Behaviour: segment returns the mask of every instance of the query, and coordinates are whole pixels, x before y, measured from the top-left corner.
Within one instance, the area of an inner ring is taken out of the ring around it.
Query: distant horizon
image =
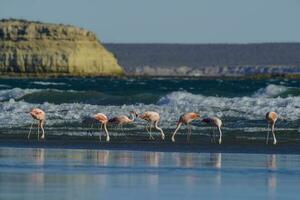
[[[297,26],[300,15],[299,9],[300,5],[300,1],[294,0],[285,1],[277,0],[266,0],[262,1],[258,0],[249,1],[231,0],[226,1],[210,0],[191,0],[184,2],[177,0],[167,0],[163,1],[157,0],[150,1],[136,0],[121,1],[111,0],[101,0],[97,1],[93,0],[84,1],[54,0],[50,1],[46,0],[28,0],[24,1],[10,0],[2,0],[0,3],[0,18],[6,19],[11,18],[42,22],[47,23],[71,25],[89,30],[95,33],[98,39],[104,43],[169,44],[242,44],[275,43],[296,43],[300,42],[300,27]]]
[[[143,42],[138,43],[136,42],[105,42],[101,41],[101,43],[106,44],[139,44],[144,45],[157,45],[161,44],[166,45],[248,45],[271,44],[300,44],[300,42],[262,42],[244,43],[171,43],[155,42],[151,42],[147,43]]]

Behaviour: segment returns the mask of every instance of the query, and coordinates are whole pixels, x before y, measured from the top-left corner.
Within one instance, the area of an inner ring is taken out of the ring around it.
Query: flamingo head
[[[201,114],[195,113],[195,119],[200,119],[201,116],[199,115]]]
[[[130,111],[129,113],[134,115],[135,117],[139,117],[138,116],[137,112],[133,111]]]
[[[36,117],[38,114],[35,109],[33,109],[29,111],[28,114],[32,116],[33,118],[37,118]]]
[[[90,118],[93,118],[95,120],[99,120],[99,114],[97,114],[99,113],[95,114]]]
[[[205,118],[201,120],[202,122],[209,123],[211,122],[211,119],[209,118]]]
[[[33,111],[31,111],[27,113],[32,116],[32,117],[36,115],[35,114]]]

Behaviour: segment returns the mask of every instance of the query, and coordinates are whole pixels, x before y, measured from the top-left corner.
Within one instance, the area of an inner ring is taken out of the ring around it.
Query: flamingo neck
[[[135,114],[134,113],[130,113],[131,117],[130,121],[131,119],[132,123],[135,119]]]

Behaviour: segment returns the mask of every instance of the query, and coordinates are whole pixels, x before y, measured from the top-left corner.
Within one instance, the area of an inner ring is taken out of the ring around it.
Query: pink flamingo
[[[188,126],[188,130],[187,139],[188,143],[190,140],[191,132],[191,128],[190,123],[195,120],[200,118],[200,115],[196,113],[192,112],[191,112],[181,115],[177,124],[177,126],[173,134],[171,140],[172,138],[172,142],[175,142],[175,135],[181,126],[183,124]]]
[[[38,120],[38,141],[39,139],[39,131],[41,127],[42,133],[41,139],[43,139],[45,138],[44,126],[45,120],[45,112],[42,110],[38,108],[34,108],[28,113],[34,118],[32,119]],[[29,132],[28,137],[29,140],[30,136],[32,128],[34,122],[32,122]]]
[[[101,126],[102,127],[99,129],[103,129],[101,128],[104,127],[104,130],[106,134],[106,141],[109,142],[110,140],[109,134],[107,129],[108,117],[104,114],[102,113],[98,113],[93,116],[93,118],[99,122],[100,122]],[[99,133],[99,138],[101,142],[101,133]]]
[[[110,121],[107,122],[112,123],[113,123],[121,127],[123,133],[124,133],[123,126],[124,125],[129,124],[134,122],[135,118],[136,116],[137,118],[137,114],[133,111],[130,111],[131,118],[127,117],[129,116],[122,115],[115,117],[114,117],[108,120]]]
[[[218,128],[219,132],[219,141],[218,141],[220,145],[222,142],[222,133],[221,129],[222,123],[221,119],[220,119],[217,117],[210,117],[208,118],[204,118],[202,121],[212,126],[214,126]]]
[[[269,127],[271,124],[271,130],[273,137],[273,144],[275,145],[277,142],[274,131],[275,129],[275,124],[278,118],[278,114],[275,112],[271,111],[271,112],[266,113],[266,118],[268,125],[268,132],[267,137],[266,144],[268,144],[269,136]]]
[[[142,119],[147,121],[148,122],[146,126],[146,129],[149,134],[149,139],[154,139],[154,138],[151,133],[151,129],[153,124],[154,124],[155,129],[159,130],[161,133],[161,137],[163,141],[165,137],[165,135],[163,131],[159,126],[158,128],[158,124],[160,120],[160,116],[159,113],[152,111],[148,111],[142,114],[138,114],[137,116]],[[148,124],[149,126],[149,131],[148,128]]]

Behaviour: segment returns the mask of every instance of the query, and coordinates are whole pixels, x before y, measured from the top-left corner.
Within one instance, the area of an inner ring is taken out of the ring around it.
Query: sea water
[[[234,80],[230,79],[184,79],[154,78],[150,79],[128,78],[69,78],[47,79],[9,79],[0,79],[0,199],[140,199],[293,199],[298,199],[300,172],[300,160],[298,144],[300,143],[300,81],[291,79]],[[156,141],[149,141],[145,126],[145,122],[139,119],[133,124],[124,126],[124,131],[112,125],[108,126],[111,137],[111,143],[99,142],[97,135],[101,133],[97,125],[90,117],[97,112],[105,113],[109,118],[119,115],[128,115],[131,110],[141,113],[148,110],[160,112],[161,117],[160,126],[165,130],[166,141],[162,142],[156,134]],[[201,117],[217,116],[223,120],[223,145],[210,143],[210,135],[213,129],[199,121],[192,122],[192,139],[190,144],[186,143],[187,128],[183,126],[178,133],[176,145],[170,142],[170,137],[181,114],[192,111],[200,113]],[[33,107],[39,107],[46,112],[46,141],[37,141],[35,127],[31,139],[27,142],[27,135],[30,125],[34,121],[28,113]],[[267,129],[265,113],[272,110],[279,114],[279,119],[276,125],[277,146],[265,145]]]
[[[133,78],[117,79],[113,78],[59,78],[55,79],[0,79],[0,129],[3,134],[26,134],[33,120],[28,113],[33,107],[38,107],[46,111],[46,128],[47,136],[52,135],[86,136],[93,123],[91,116],[98,112],[106,114],[109,118],[119,115],[129,115],[129,111],[135,111],[139,113],[146,111],[157,111],[161,114],[160,126],[169,134],[173,132],[180,115],[186,112],[199,112],[202,117],[216,116],[222,119],[224,136],[229,136],[237,138],[264,138],[267,130],[267,124],[265,120],[265,114],[269,111],[276,111],[279,115],[279,119],[276,125],[277,134],[279,138],[296,140],[300,132],[300,81],[296,79],[272,79],[250,80],[215,79],[206,80],[200,79],[154,78],[145,79]],[[125,132],[113,126],[107,128],[112,135],[145,135],[145,122],[137,119],[133,125],[124,126]],[[208,135],[212,129],[199,121],[194,121],[192,128],[193,135]],[[97,125],[93,125],[93,131],[88,134],[95,134],[99,130]],[[185,134],[187,129],[183,126],[178,135]]]
[[[0,199],[21,199],[25,200],[38,199],[50,200],[55,199],[135,199],[230,199],[298,199],[300,172],[300,155],[219,153],[191,153],[169,152],[128,151],[72,149],[8,148],[2,148],[0,150]]]

